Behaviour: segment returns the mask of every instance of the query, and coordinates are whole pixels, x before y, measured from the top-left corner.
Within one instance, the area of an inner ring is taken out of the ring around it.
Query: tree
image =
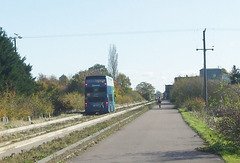
[[[121,95],[123,96],[127,94],[133,90],[130,88],[131,84],[129,77],[128,77],[124,74],[123,73],[119,73],[118,77],[117,78],[114,82],[115,90],[115,92],[117,96]]]
[[[60,78],[59,76],[59,84],[63,86],[67,86],[68,83],[69,85],[69,80],[66,75],[63,74]]]
[[[70,79],[70,84],[68,86],[67,90],[68,92],[72,92],[76,91],[82,94],[84,93],[84,87],[85,81],[85,77],[91,75],[108,75],[108,72],[105,66],[104,65],[96,64],[95,65],[91,67],[87,70],[83,71],[81,71],[73,76],[71,80]]]
[[[116,50],[117,52],[116,47],[113,43],[113,45],[110,45],[109,52],[108,66],[108,70],[111,75],[112,76],[114,80],[116,80],[118,75],[118,52],[117,54]]]
[[[33,77],[31,75],[32,66],[28,64],[28,66],[25,62],[26,58],[25,57],[21,58],[19,54],[16,52],[13,44],[4,31],[0,30],[0,91],[3,91],[7,89],[11,91],[16,91],[17,93],[24,94],[29,94],[33,92],[35,86],[35,82]]]
[[[86,76],[90,75],[88,71],[86,69],[85,71],[81,71],[73,76],[71,80],[70,79],[70,84],[68,85],[67,92],[77,92],[81,94],[84,94],[84,86],[85,82],[84,79],[85,81],[85,76]]]
[[[156,91],[155,96],[155,98],[162,97],[162,93],[160,91]]]
[[[99,64],[95,64],[95,65],[89,68],[88,71],[90,74],[95,75],[108,75],[108,71],[106,67],[103,65]]]
[[[224,74],[228,74],[227,70],[224,68],[222,68],[222,73]]]
[[[144,82],[142,82],[136,86],[136,91],[141,95],[147,100],[150,101],[154,95],[155,91],[155,89],[150,83]]]
[[[235,65],[234,64],[231,72],[230,75],[231,84],[235,84],[240,83],[240,70],[238,67],[237,69]]]
[[[129,77],[128,77],[124,74],[123,73],[119,73],[119,74],[116,80],[122,89],[123,88],[130,88],[131,84]]]

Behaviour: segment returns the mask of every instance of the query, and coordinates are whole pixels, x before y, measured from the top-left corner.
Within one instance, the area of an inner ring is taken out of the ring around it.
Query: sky
[[[108,62],[109,48],[112,43],[116,46],[118,55],[118,71],[124,74],[130,78],[133,89],[138,83],[145,82],[151,83],[158,91],[164,92],[165,85],[173,84],[175,77],[182,76],[192,76],[199,75],[199,71],[203,66],[203,51],[196,51],[197,48],[203,48],[202,41],[203,30],[206,28],[206,48],[214,48],[214,51],[207,51],[207,68],[225,68],[229,73],[234,65],[240,67],[240,57],[239,53],[240,41],[240,12],[239,8],[240,4],[240,0],[123,0],[32,0],[0,0],[1,4],[0,15],[0,25],[9,37],[13,37],[15,32],[24,38],[17,40],[17,50],[21,57],[26,57],[26,63],[32,65],[32,76],[37,77],[41,74],[49,76],[53,75],[59,77],[64,74],[69,77],[96,64],[101,64],[108,67]]]

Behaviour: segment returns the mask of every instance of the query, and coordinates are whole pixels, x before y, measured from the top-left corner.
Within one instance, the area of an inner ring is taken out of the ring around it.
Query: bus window
[[[113,101],[113,97],[112,94],[109,94],[109,102],[112,102]]]
[[[93,87],[91,88],[86,88],[85,91],[88,103],[89,102],[103,102],[105,101],[106,93],[106,87]]]

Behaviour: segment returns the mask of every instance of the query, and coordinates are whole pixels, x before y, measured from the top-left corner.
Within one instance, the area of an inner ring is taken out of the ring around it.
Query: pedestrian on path
[[[161,107],[161,103],[162,101],[160,96],[158,99],[158,104],[160,109]]]

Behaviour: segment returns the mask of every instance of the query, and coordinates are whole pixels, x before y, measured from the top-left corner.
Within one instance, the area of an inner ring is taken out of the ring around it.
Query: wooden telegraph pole
[[[204,95],[205,105],[208,106],[208,102],[207,89],[207,77],[206,62],[206,51],[209,50],[213,50],[211,51],[215,50],[213,48],[211,49],[206,49],[206,42],[205,37],[206,27],[203,32],[203,49],[196,49],[197,51],[199,50],[203,50],[204,62],[204,86],[203,91],[204,89]]]

